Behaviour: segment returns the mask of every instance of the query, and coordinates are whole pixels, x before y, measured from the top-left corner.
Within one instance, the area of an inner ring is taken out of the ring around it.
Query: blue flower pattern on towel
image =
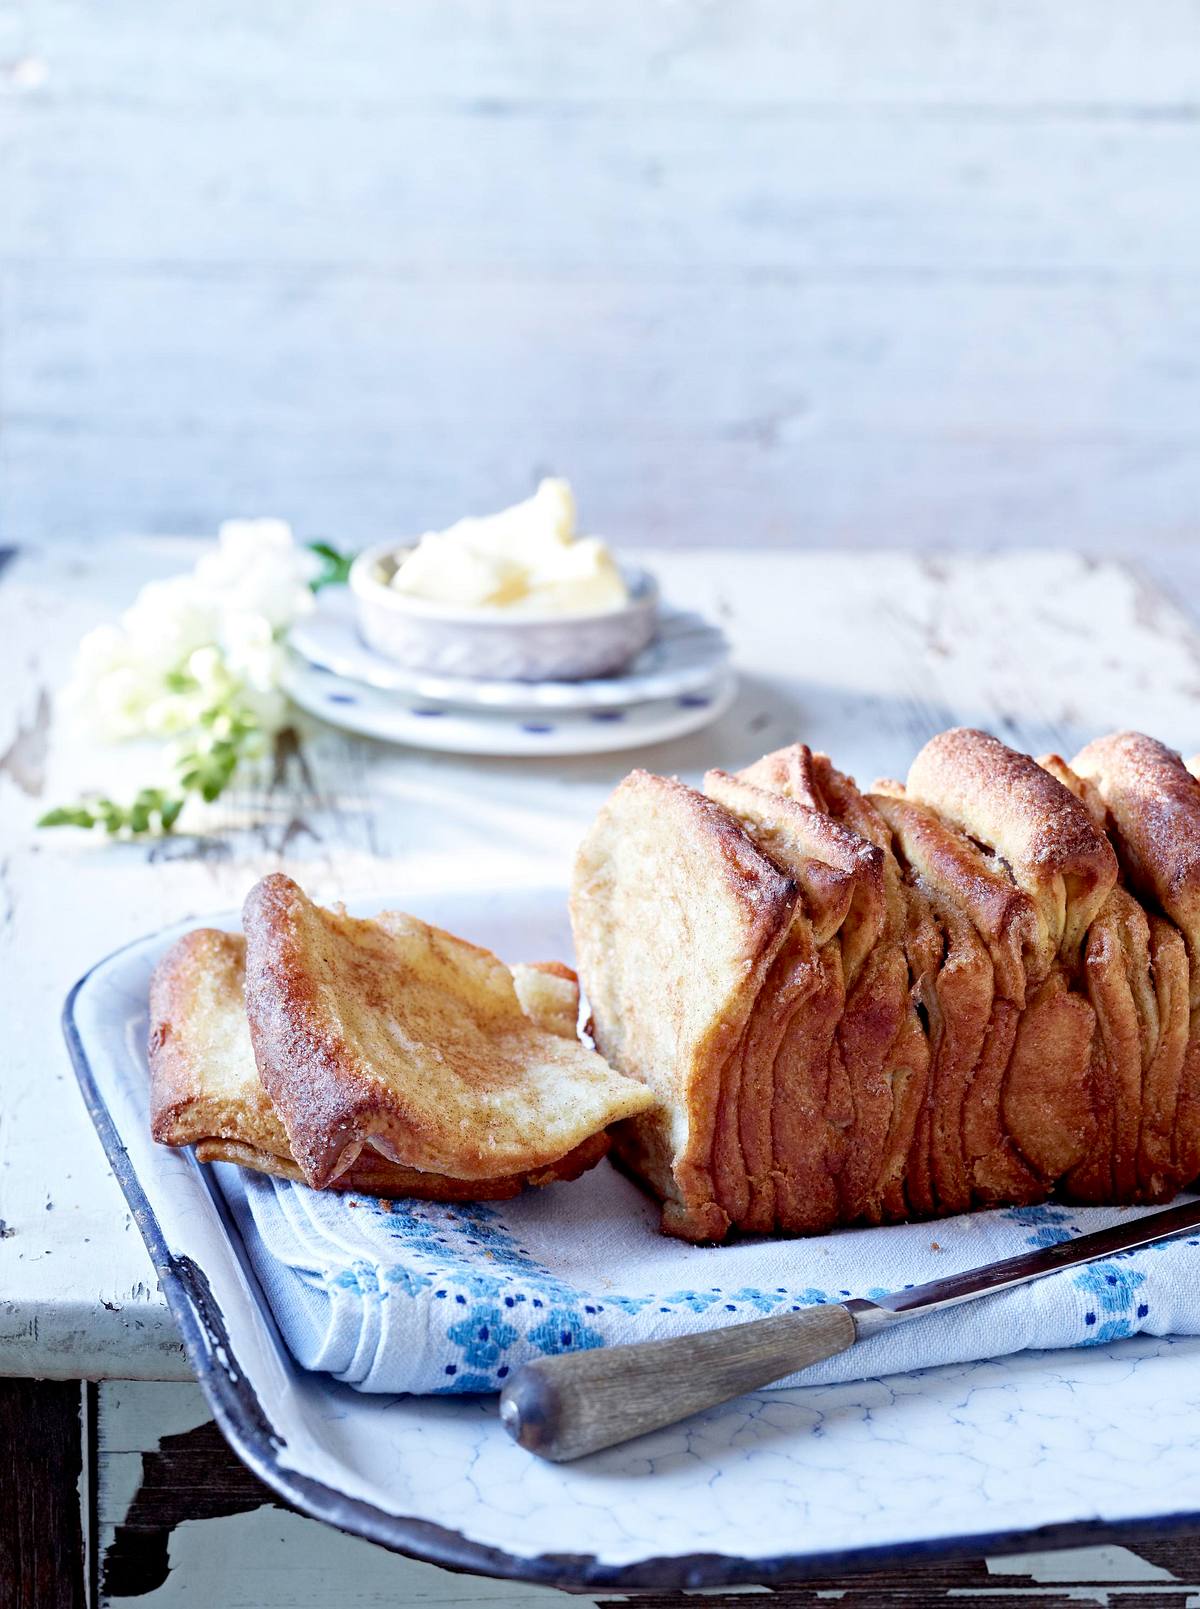
[[[514,1238],[497,1209],[484,1203],[451,1204],[358,1199],[357,1210],[374,1212],[384,1221],[402,1259],[380,1269],[362,1261],[325,1273],[325,1282],[369,1300],[386,1301],[393,1292],[446,1308],[445,1338],[452,1350],[444,1367],[443,1393],[496,1391],[515,1366],[530,1356],[605,1346],[607,1337],[595,1321],[606,1312],[629,1319],[652,1309],[668,1315],[722,1313],[733,1323],[778,1311],[843,1299],[843,1294],[814,1287],[761,1289],[755,1286],[681,1288],[665,1295],[614,1292],[593,1297],[558,1279]]]
[[[1147,1275],[1128,1265],[1131,1259],[1176,1248],[1183,1244],[1194,1247],[1200,1244],[1195,1238],[1182,1242],[1177,1239],[1156,1242],[1132,1252],[1123,1252],[1108,1260],[1083,1267],[1071,1276],[1072,1285],[1082,1294],[1084,1334],[1080,1338],[1080,1345],[1099,1345],[1127,1338],[1142,1330],[1151,1310],[1143,1289]],[[1066,1208],[1044,1205],[1013,1209],[1004,1213],[1006,1219],[1036,1231],[1026,1239],[1031,1247],[1044,1247],[1067,1241],[1084,1232]]]
[[[1044,1248],[1067,1241],[1080,1232],[1078,1228],[1071,1220],[1071,1214],[1063,1208],[1049,1205],[1011,1208],[1003,1213],[1004,1218],[1018,1225],[1033,1228],[1034,1232],[1026,1241],[1031,1247]]]
[[[346,1290],[363,1297],[386,1298],[387,1292],[380,1289],[379,1272],[373,1264],[359,1259],[350,1265],[326,1273],[326,1283],[331,1286]]]
[[[528,1340],[545,1354],[585,1350],[604,1346],[604,1337],[600,1332],[584,1323],[577,1312],[570,1309],[556,1307],[547,1313],[543,1321],[528,1332]]]
[[[1116,1259],[1086,1266],[1073,1277],[1073,1283],[1088,1299],[1083,1321],[1090,1331],[1083,1344],[1096,1345],[1124,1338],[1137,1333],[1150,1310],[1138,1294],[1139,1288],[1145,1284],[1146,1276]]]
[[[483,1305],[479,1305],[472,1309],[468,1317],[451,1326],[447,1332],[449,1339],[462,1349],[467,1362],[480,1369],[492,1369],[498,1364],[506,1350],[518,1336],[517,1330],[505,1321],[499,1309]]]
[[[367,1301],[385,1302],[392,1293],[430,1304],[429,1334],[444,1336],[447,1347],[442,1393],[495,1392],[514,1368],[531,1356],[600,1347],[621,1337],[624,1321],[641,1320],[633,1334],[646,1335],[646,1316],[710,1315],[719,1321],[740,1323],[765,1314],[844,1300],[855,1292],[810,1286],[763,1288],[744,1284],[674,1289],[667,1293],[584,1291],[559,1279],[517,1240],[498,1209],[485,1203],[455,1204],[360,1199],[357,1209],[376,1213],[397,1245],[397,1262],[380,1267],[362,1260],[324,1272],[324,1282]],[[1128,1337],[1143,1328],[1150,1309],[1144,1291],[1146,1276],[1130,1264],[1131,1253],[1074,1272],[1069,1277],[1080,1296],[1082,1344],[1101,1344]],[[1027,1245],[1040,1248],[1070,1240],[1083,1232],[1071,1211],[1056,1204],[1007,1209],[998,1215],[1024,1231]],[[862,1293],[874,1299],[889,1293],[883,1287]]]

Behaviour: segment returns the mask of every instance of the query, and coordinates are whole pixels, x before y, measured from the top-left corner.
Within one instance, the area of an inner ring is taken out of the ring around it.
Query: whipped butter
[[[577,536],[575,501],[568,481],[544,478],[531,498],[492,515],[462,518],[444,531],[426,533],[397,567],[390,586],[406,595],[444,606],[500,608],[513,614],[546,615],[599,612],[620,608],[628,602],[628,590],[608,547],[600,538]]]

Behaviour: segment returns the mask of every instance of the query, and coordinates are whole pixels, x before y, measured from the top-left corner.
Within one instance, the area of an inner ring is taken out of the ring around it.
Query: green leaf
[[[171,832],[183,808],[184,799],[181,795],[173,798],[165,799],[161,807],[160,814],[161,825],[164,832]]]
[[[38,827],[47,827],[70,826],[82,828],[93,828],[96,824],[96,817],[90,809],[81,805],[54,808],[44,813],[37,821]]]
[[[321,569],[309,584],[314,594],[329,585],[342,585],[348,582],[350,569],[357,554],[341,552],[329,543],[322,541],[315,541],[308,544],[308,548],[321,562]]]
[[[240,705],[240,689],[233,684],[196,716],[192,736],[195,747],[179,752],[174,764],[176,782],[170,790],[159,787],[142,787],[127,806],[102,795],[45,812],[38,824],[45,827],[72,826],[86,829],[101,826],[111,836],[128,834],[138,836],[154,832],[170,833],[179,818],[189,793],[197,793],[210,804],[226,790],[247,753],[259,747],[263,734],[253,710]]]

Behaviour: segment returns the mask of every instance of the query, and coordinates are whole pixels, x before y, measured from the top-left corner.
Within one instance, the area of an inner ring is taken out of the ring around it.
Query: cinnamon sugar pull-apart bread
[[[398,912],[364,922],[315,906],[291,880],[277,875],[252,890],[245,913],[246,936],[201,929],[180,939],[157,967],[150,992],[151,1131],[160,1143],[193,1146],[200,1161],[223,1160],[310,1184],[386,1196],[475,1201],[513,1196],[525,1187],[576,1178],[607,1153],[609,1123],[644,1109],[654,1098],[645,1087],[613,1071],[577,1039],[578,987],[573,971],[555,962],[507,967],[490,953]]]
[[[1070,765],[1056,755],[1035,761],[982,732],[963,728],[938,735],[916,757],[906,783],[880,782],[868,793],[802,744],[776,752],[736,776],[710,772],[702,792],[636,771],[611,796],[580,849],[571,899],[578,963],[599,1050],[614,1067],[647,1083],[659,1104],[615,1130],[614,1154],[661,1198],[663,1230],[690,1240],[719,1240],[732,1229],[815,1233],[841,1224],[887,1222],[1060,1197],[1091,1203],[1160,1202],[1200,1175],[1200,784],[1176,754],[1130,732],[1091,743]]]

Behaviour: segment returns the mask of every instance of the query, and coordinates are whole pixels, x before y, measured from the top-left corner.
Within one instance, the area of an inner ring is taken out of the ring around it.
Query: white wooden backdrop
[[[577,480],[589,524],[636,543],[1079,545],[1105,551],[1183,548],[1200,522],[1200,3],[1187,0],[607,0],[188,0],[0,0],[0,533],[9,541],[98,537],[128,530],[202,532],[231,511],[283,513],[304,529],[356,542],[518,496],[548,467]]]

